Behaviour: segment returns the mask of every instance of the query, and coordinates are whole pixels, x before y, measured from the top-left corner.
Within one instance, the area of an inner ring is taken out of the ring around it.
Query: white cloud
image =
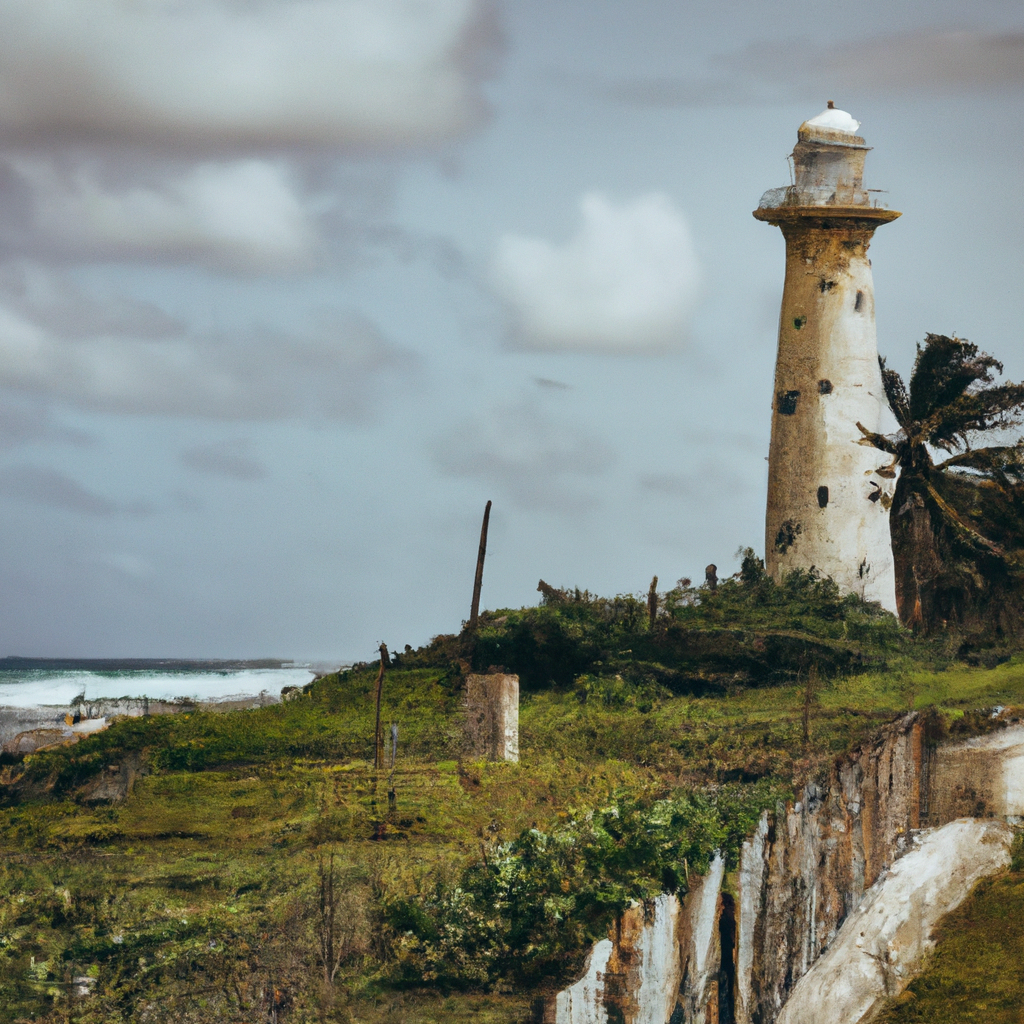
[[[516,343],[528,348],[623,352],[662,351],[682,343],[699,288],[698,266],[687,222],[668,197],[654,192],[618,206],[594,191],[581,199],[582,222],[576,235],[562,246],[537,238],[508,235],[501,237],[492,265],[492,284],[509,305],[516,320]]]
[[[480,122],[485,110],[478,85],[495,36],[484,0],[138,0],[0,0],[0,129],[11,145],[86,142],[113,142],[177,148],[328,146],[357,150],[381,150],[434,144],[463,134]]]
[[[216,336],[196,336],[170,321],[159,326],[159,316],[144,303],[122,304],[119,319],[108,321],[106,330],[88,334],[58,326],[75,319],[76,303],[89,312],[92,303],[69,288],[66,282],[51,289],[61,299],[55,308],[44,285],[15,287],[0,280],[0,387],[74,407],[112,412],[158,414],[224,419],[262,420],[317,414],[354,421],[366,416],[375,385],[383,376],[410,366],[414,357],[385,339],[372,324],[355,314],[325,313],[314,328],[298,335],[262,330]]]
[[[75,163],[65,168],[49,157],[20,155],[7,157],[6,164],[21,181],[21,201],[15,214],[8,203],[6,233],[27,247],[95,258],[139,257],[200,262],[246,271],[304,269],[312,264],[321,245],[313,213],[300,197],[287,165],[282,161],[247,159],[224,162],[204,162],[182,168],[164,167],[141,182],[110,184],[96,163]]]

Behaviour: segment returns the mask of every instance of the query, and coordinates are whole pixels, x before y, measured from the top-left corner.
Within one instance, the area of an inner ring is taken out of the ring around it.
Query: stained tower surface
[[[753,216],[781,228],[786,244],[786,264],[774,388],[766,525],[766,568],[777,581],[789,570],[814,568],[835,580],[843,593],[855,593],[896,612],[894,571],[888,520],[895,475],[878,451],[860,443],[859,422],[869,431],[879,431],[885,401],[878,361],[871,263],[867,254],[875,229],[901,215],[874,203],[863,185],[864,158],[869,148],[857,133],[859,122],[830,103],[828,110],[801,125],[792,158],[795,184],[766,192]]]

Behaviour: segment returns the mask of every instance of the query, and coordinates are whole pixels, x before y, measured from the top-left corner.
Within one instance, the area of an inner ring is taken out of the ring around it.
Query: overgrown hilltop
[[[826,677],[910,663],[940,663],[951,658],[999,658],[999,652],[975,650],[953,635],[929,643],[914,639],[890,613],[853,595],[842,596],[834,582],[807,571],[791,572],[780,585],[768,576],[760,559],[749,548],[742,551],[741,571],[713,588],[681,579],[672,589],[656,595],[655,615],[646,596],[622,595],[607,599],[582,590],[545,588],[540,606],[482,613],[478,628],[455,636],[440,636],[425,648],[396,659],[402,665],[439,667],[460,664],[479,672],[498,665],[518,674],[524,690],[572,686],[581,675],[620,676],[632,684],[662,687],[675,694],[725,693],[743,687],[785,683],[804,677],[811,668]]]

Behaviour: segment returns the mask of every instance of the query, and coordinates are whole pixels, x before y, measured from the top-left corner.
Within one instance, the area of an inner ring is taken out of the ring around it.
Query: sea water
[[[310,666],[286,662],[272,662],[74,661],[49,661],[7,658],[0,661],[0,747],[27,731],[43,728],[88,730],[88,719],[107,721],[108,716],[174,712],[178,702],[198,702],[227,709],[277,703],[284,688],[303,686],[316,675]]]
[[[315,675],[308,666],[283,665],[275,668],[254,668],[241,666],[236,668],[142,668],[97,670],[82,668],[48,668],[34,667],[0,668],[0,707],[25,708],[51,706],[68,707],[79,698],[86,703],[103,699],[146,698],[155,701],[170,701],[182,699],[217,701],[265,695],[276,700],[284,687],[305,685]]]

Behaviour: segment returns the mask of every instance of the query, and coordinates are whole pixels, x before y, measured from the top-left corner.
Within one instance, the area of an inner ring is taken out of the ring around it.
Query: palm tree
[[[1024,422],[1024,384],[995,384],[994,373],[1002,374],[1002,364],[965,339],[928,334],[918,351],[908,385],[880,359],[885,393],[900,430],[886,436],[861,428],[863,444],[874,446],[893,457],[879,472],[891,478],[899,471],[890,520],[896,575],[897,604],[902,622],[924,633],[945,626],[1004,635],[1024,632],[1024,438],[1015,443],[976,447],[989,431],[1010,429]],[[941,452],[949,457],[936,463],[934,455]]]

